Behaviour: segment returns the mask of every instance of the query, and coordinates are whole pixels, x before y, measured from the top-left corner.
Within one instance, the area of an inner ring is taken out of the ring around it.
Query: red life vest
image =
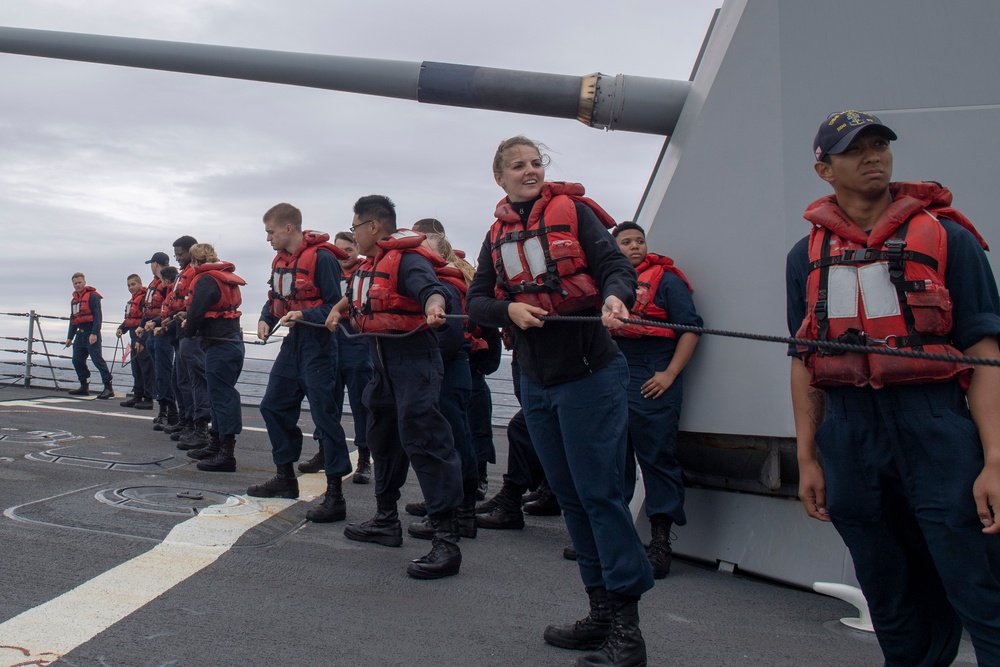
[[[180,271],[171,288],[165,298],[162,307],[161,316],[166,317],[174,313],[185,311],[187,307],[187,303],[191,288],[190,284],[194,274],[194,268],[192,264],[188,264],[185,268]]]
[[[421,245],[425,238],[423,234],[405,229],[399,229],[389,237],[377,242],[379,250],[374,258],[368,257],[354,272],[351,282],[351,322],[356,332],[410,332],[427,323],[423,305],[398,293],[398,273],[403,254],[409,252],[419,254],[428,260],[437,272],[446,265],[444,261],[437,253]]]
[[[607,228],[614,227],[615,221],[596,203],[584,196],[584,186],[574,183],[545,182],[539,201],[535,202],[526,225],[506,197],[499,202],[495,212],[496,220],[491,228],[489,236],[497,278],[495,293],[499,300],[509,299],[540,307],[551,313],[570,314],[600,306],[601,295],[587,267],[584,251],[579,242],[575,201],[585,203]]]
[[[931,353],[958,355],[959,351],[951,345],[952,302],[944,281],[947,265],[947,236],[937,217],[943,216],[965,227],[986,247],[985,242],[966,217],[951,207],[951,192],[936,183],[894,183],[889,186],[894,200],[868,235],[848,219],[832,195],[810,204],[804,215],[814,226],[809,239],[810,271],[806,286],[807,313],[796,337],[927,351]],[[859,353],[832,353],[799,348],[812,377],[811,384],[818,387],[851,386],[879,388],[894,385],[942,382],[957,378],[966,388],[973,368],[965,364]]]
[[[145,294],[144,290],[139,290],[132,295],[126,305],[124,320],[124,329],[133,329],[139,325],[141,321],[143,313],[143,303],[145,298]]]
[[[159,277],[154,277],[147,287],[145,293],[143,303],[143,314],[146,319],[154,319],[161,316],[162,306],[166,291],[163,287],[163,283]]]
[[[665,272],[669,271],[683,280],[689,291],[694,291],[685,275],[676,267],[671,258],[648,252],[642,263],[635,268],[638,275],[638,284],[635,303],[630,313],[631,318],[669,322],[667,311],[653,302]],[[630,338],[637,338],[645,336],[655,336],[676,339],[678,334],[672,329],[647,325],[629,324],[622,328],[611,330],[612,335]]]
[[[321,232],[305,230],[302,242],[293,254],[280,249],[272,263],[272,273],[269,282],[270,311],[274,316],[279,318],[292,311],[299,311],[317,307],[323,303],[323,297],[315,282],[317,252],[321,249],[328,251],[338,260],[345,259],[349,256],[340,248],[329,242],[329,234]]]
[[[71,325],[76,326],[85,323],[93,322],[94,316],[90,306],[90,295],[95,293],[98,298],[102,298],[95,288],[87,285],[82,292],[73,291],[71,305]]]
[[[204,277],[210,277],[218,284],[221,294],[220,299],[206,310],[204,317],[208,319],[222,318],[227,319],[238,319],[242,316],[239,308],[242,302],[240,287],[246,284],[245,280],[234,273],[235,267],[231,262],[205,263],[198,266],[192,266],[192,273],[188,288],[188,294],[192,294],[198,281]]]

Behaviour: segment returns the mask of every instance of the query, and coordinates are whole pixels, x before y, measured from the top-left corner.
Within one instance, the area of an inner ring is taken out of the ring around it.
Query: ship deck
[[[540,636],[547,623],[572,621],[586,614],[586,600],[575,565],[560,556],[568,540],[561,517],[527,517],[524,531],[480,531],[478,538],[462,540],[463,562],[460,575],[439,581],[416,581],[405,575],[405,564],[428,551],[429,543],[406,537],[401,549],[351,542],[342,535],[343,523],[317,524],[304,521],[305,510],[324,489],[323,474],[303,475],[299,501],[250,499],[242,495],[247,486],[271,477],[270,447],[257,408],[247,406],[237,448],[237,473],[199,473],[164,434],[151,430],[151,414],[120,407],[117,400],[76,399],[51,389],[0,388],[0,558],[0,665],[211,665],[215,666],[404,665],[415,666],[570,665],[580,654],[545,645]],[[677,560],[669,577],[644,596],[639,609],[651,665],[880,666],[882,657],[872,637],[841,627],[835,619],[856,614],[842,601],[737,573],[722,573],[711,564]],[[349,521],[365,520],[375,512],[373,486],[345,483]],[[499,463],[490,470],[491,493],[498,489],[506,451],[503,431],[496,430]],[[403,492],[403,502],[420,500],[419,489],[412,474]],[[960,662],[973,662],[966,645]]]

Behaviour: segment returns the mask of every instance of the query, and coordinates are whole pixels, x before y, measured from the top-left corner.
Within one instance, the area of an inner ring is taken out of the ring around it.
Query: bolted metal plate
[[[182,487],[142,486],[99,491],[95,496],[98,501],[120,508],[143,512],[191,516],[210,506],[222,506],[223,514],[247,504],[245,499],[232,495],[215,491]]]
[[[5,427],[0,430],[0,443],[46,445],[51,445],[73,440],[78,440],[83,437],[64,430],[45,430],[25,431],[15,428]]]

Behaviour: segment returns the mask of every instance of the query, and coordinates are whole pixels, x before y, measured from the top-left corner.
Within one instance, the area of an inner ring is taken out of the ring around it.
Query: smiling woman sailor
[[[496,182],[508,195],[496,206],[495,220],[483,243],[467,302],[469,316],[478,323],[509,328],[521,367],[522,404],[529,431],[551,487],[563,509],[592,611],[585,619],[569,626],[548,626],[543,637],[553,646],[598,650],[580,659],[578,665],[646,665],[645,646],[638,625],[637,603],[641,595],[653,586],[652,572],[623,496],[623,473],[626,447],[628,368],[607,329],[619,327],[634,300],[637,284],[635,271],[605,229],[615,222],[574,183],[544,182],[546,158],[534,141],[518,135],[501,143],[494,156],[493,171]],[[601,307],[604,322],[544,322],[541,315],[597,315]]]

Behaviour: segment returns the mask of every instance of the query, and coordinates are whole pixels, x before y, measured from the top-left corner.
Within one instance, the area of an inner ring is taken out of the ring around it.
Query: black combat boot
[[[277,474],[271,479],[261,484],[250,486],[247,490],[247,495],[253,497],[296,499],[299,495],[299,489],[296,477],[291,463],[277,465]]]
[[[160,431],[164,431],[164,424],[166,420],[167,412],[166,401],[162,399],[158,401],[159,411],[152,421],[154,430]]]
[[[555,495],[549,487],[546,481],[539,486],[537,499],[524,503],[523,510],[527,514],[535,516],[557,516],[561,515],[561,509]]]
[[[603,645],[595,652],[582,657],[576,663],[576,667],[647,667],[647,656],[644,641],[638,625],[639,621],[636,598],[608,593],[611,606],[611,629]]]
[[[457,543],[459,538],[455,530],[453,512],[444,516],[434,517],[428,517],[427,521],[433,526],[435,530],[432,540],[432,548],[428,554],[412,561],[407,568],[407,574],[413,578],[422,579],[437,579],[458,574],[461,563],[461,552]]]
[[[425,517],[427,514],[425,504],[423,501],[418,502],[408,503],[404,505],[404,512],[413,516]]]
[[[505,484],[494,498],[495,506],[489,513],[477,513],[476,518],[478,527],[486,529],[524,529],[524,517],[520,503],[521,497],[511,486]]]
[[[148,396],[143,396],[132,406],[136,409],[143,410],[152,410],[154,406],[154,402],[153,398]]]
[[[168,399],[166,401],[166,416],[163,423],[164,427],[178,424],[179,420],[177,406],[175,401]]]
[[[318,451],[313,457],[306,461],[299,463],[297,467],[300,472],[309,474],[322,471],[325,467],[325,458],[322,444],[320,441]]]
[[[87,382],[81,381],[80,385],[78,388],[70,390],[67,393],[74,396],[89,396],[89,383]]]
[[[142,400],[141,394],[133,394],[132,396],[128,397],[123,401],[118,404],[122,407],[133,407]]]
[[[608,593],[604,587],[594,587],[585,589],[589,598],[590,611],[587,617],[570,625],[551,625],[546,628],[543,634],[544,640],[549,644],[563,648],[579,650],[594,650],[600,648],[604,643],[611,631],[612,625],[611,605],[608,598]]]
[[[342,479],[338,476],[327,475],[327,488],[324,497],[319,505],[307,511],[306,520],[319,523],[341,521],[346,518],[346,502],[342,492]]]
[[[377,513],[370,521],[354,524],[349,524],[345,527],[344,534],[348,539],[357,541],[374,543],[392,547],[400,547],[402,543],[402,531],[395,502],[382,500],[377,497]]]
[[[185,419],[179,419],[176,425],[167,425],[165,421],[163,431],[169,435],[172,441],[178,442],[183,438],[190,435],[194,428],[194,424],[193,420]]]
[[[488,500],[475,508],[476,514],[489,514],[497,508],[501,497],[515,497],[519,505],[525,489],[517,487],[505,481],[498,493]]]
[[[177,447],[180,450],[188,450],[206,447],[210,444],[209,427],[209,419],[205,418],[194,419],[193,425],[190,431],[179,436]]]
[[[235,443],[235,435],[230,434],[220,437],[220,446],[215,456],[201,460],[197,465],[197,469],[202,471],[217,472],[235,472],[236,468],[236,460],[234,455]],[[205,449],[211,448],[211,443]]]
[[[647,556],[652,567],[654,579],[663,579],[669,574],[672,560],[672,551],[670,539],[670,530],[673,524],[661,514],[650,517],[651,531],[651,541],[645,548]]]
[[[112,385],[112,381],[104,382],[104,387],[102,392],[97,396],[97,399],[106,400],[113,398],[115,394]]]
[[[471,492],[466,492],[462,503],[455,513],[456,530],[461,537],[472,539],[476,538],[477,534],[477,517],[475,511],[475,505],[477,494],[476,490]]]
[[[353,484],[368,484],[371,479],[372,472],[371,468],[370,451],[368,447],[358,447],[358,461],[356,469],[352,478]]]
[[[214,428],[209,431],[209,443],[206,447],[188,450],[187,454],[188,458],[196,460],[203,460],[212,458],[219,453],[221,446],[221,440],[219,434]]]
[[[573,545],[568,545],[570,546],[564,547],[562,554],[564,559],[572,561],[577,561],[577,553]]]

